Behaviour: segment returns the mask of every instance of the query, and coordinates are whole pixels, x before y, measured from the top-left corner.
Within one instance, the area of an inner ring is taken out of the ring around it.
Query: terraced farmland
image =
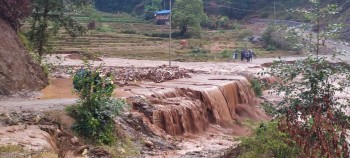
[[[113,20],[105,18],[106,22],[98,23],[96,30],[89,31],[86,35],[75,38],[71,38],[68,34],[63,31],[60,31],[59,35],[49,42],[54,49],[56,53],[83,52],[86,54],[98,54],[103,56],[136,59],[167,60],[169,51],[169,40],[168,36],[169,30],[169,26],[155,25],[149,22],[141,22],[137,21],[131,22],[118,22],[118,19]],[[231,53],[233,49],[245,47],[260,49],[260,47],[249,44],[239,39],[242,33],[238,31],[213,31],[205,30],[201,38],[192,39],[187,39],[188,45],[184,46],[179,44],[181,39],[173,39],[171,47],[172,49],[172,59],[180,61],[206,61],[204,60],[218,61],[227,60],[227,57],[223,57],[222,51],[229,50]],[[206,53],[201,53],[193,52],[197,48]]]

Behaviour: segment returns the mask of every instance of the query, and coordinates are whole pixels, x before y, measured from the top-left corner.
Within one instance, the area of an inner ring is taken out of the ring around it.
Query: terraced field
[[[97,24],[97,29],[90,31],[85,35],[77,38],[71,38],[68,34],[63,31],[60,31],[59,35],[52,40],[50,44],[54,49],[56,53],[63,53],[80,52],[84,54],[95,54],[102,56],[136,59],[148,59],[167,60],[169,51],[169,40],[168,36],[169,30],[169,26],[158,25],[148,22],[129,19],[129,21],[125,20],[125,16],[121,21],[120,17],[111,16],[107,18],[105,17],[103,22]],[[182,61],[224,61],[228,60],[228,54],[223,54],[222,52],[227,49],[230,53],[234,49],[243,47],[254,48],[258,54],[264,53],[259,45],[253,45],[242,40],[241,36],[247,33],[237,30],[239,31],[213,31],[205,30],[203,33],[201,38],[196,38],[186,39],[188,44],[185,46],[180,44],[181,39],[173,39],[171,46],[171,55],[173,60]],[[79,17],[82,23],[86,22],[84,17]]]

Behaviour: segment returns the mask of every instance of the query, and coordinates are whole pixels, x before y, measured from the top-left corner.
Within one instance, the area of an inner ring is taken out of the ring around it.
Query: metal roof
[[[170,10],[160,10],[162,11],[158,11],[156,12],[157,16],[159,14],[170,14]]]

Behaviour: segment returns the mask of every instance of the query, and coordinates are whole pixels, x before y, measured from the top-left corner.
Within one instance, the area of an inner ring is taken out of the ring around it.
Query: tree
[[[30,0],[0,0],[0,18],[1,18],[8,22],[13,29],[17,31],[20,26],[19,20],[29,16],[30,14]]]
[[[276,86],[276,92],[284,94],[284,100],[280,103],[282,112],[284,119],[280,124],[280,129],[284,132],[288,133],[292,138],[303,150],[300,157],[349,157],[349,151],[346,131],[349,127],[350,118],[344,114],[345,109],[348,105],[349,100],[346,98],[341,98],[335,95],[345,93],[346,89],[345,87],[349,87],[350,72],[345,66],[329,63],[329,58],[318,56],[320,45],[320,37],[326,36],[335,38],[339,28],[332,24],[328,27],[320,27],[320,20],[325,18],[330,15],[337,13],[338,5],[328,5],[322,8],[318,0],[310,0],[311,5],[309,10],[303,9],[299,10],[305,15],[307,19],[314,23],[317,29],[316,36],[311,36],[310,43],[305,43],[307,53],[309,53],[307,58],[298,60],[294,63],[290,63],[283,61],[275,61],[269,73],[273,76],[279,77],[282,82]],[[305,35],[301,32],[301,37]]]
[[[207,17],[205,13],[204,14],[203,4],[202,0],[177,0],[174,5],[174,7],[172,11],[172,25],[180,29],[180,34],[181,36],[185,34],[187,32],[188,28],[189,27],[193,27],[195,32],[199,32],[201,27],[200,25]]]
[[[82,13],[88,17],[89,17],[88,29],[91,30],[95,29],[96,28],[96,24],[97,22],[101,22],[102,18],[102,15],[96,10],[94,5],[90,4],[91,5],[87,5],[83,7],[82,8]],[[100,24],[99,28],[101,26]]]
[[[151,0],[150,3],[151,4],[146,5],[145,8],[145,19],[148,20],[153,18],[154,16],[154,12],[160,10],[161,6],[161,4],[162,0]]]
[[[29,38],[33,44],[33,47],[37,52],[39,56],[39,63],[42,57],[46,51],[47,46],[49,37],[57,34],[59,28],[63,27],[73,38],[85,32],[85,27],[80,24],[73,19],[67,12],[71,11],[77,7],[79,7],[88,2],[88,0],[72,0],[68,1],[64,0],[31,0],[32,7],[32,11],[30,25],[31,23],[31,29],[29,32]],[[52,23],[52,27],[48,27],[50,23]]]

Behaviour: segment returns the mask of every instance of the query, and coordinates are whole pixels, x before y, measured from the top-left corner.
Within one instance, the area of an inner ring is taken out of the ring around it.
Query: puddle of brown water
[[[58,79],[54,79],[50,80],[50,84],[41,91],[42,95],[38,98],[43,99],[74,99],[79,97],[73,93],[73,82],[71,78],[56,78]],[[128,91],[123,90],[125,89],[120,88],[116,88],[113,93],[113,96],[118,97],[127,97],[131,96],[131,93]]]
[[[43,94],[38,98],[43,99],[67,99],[78,98],[77,96],[73,94],[73,82],[71,78],[61,78],[59,79],[54,79],[50,80],[50,84],[40,92]]]

